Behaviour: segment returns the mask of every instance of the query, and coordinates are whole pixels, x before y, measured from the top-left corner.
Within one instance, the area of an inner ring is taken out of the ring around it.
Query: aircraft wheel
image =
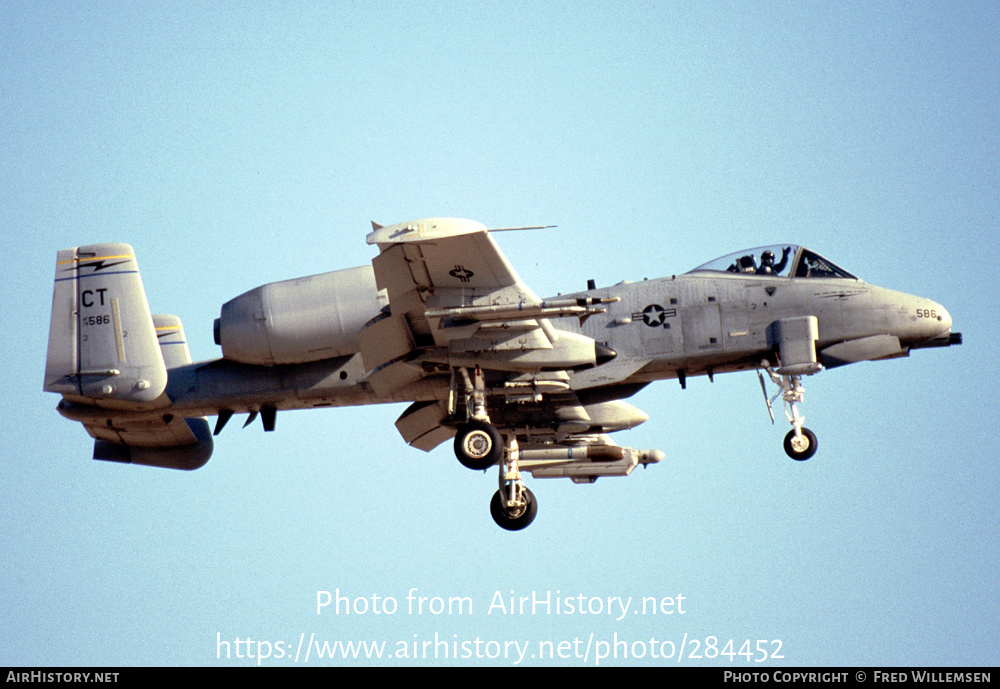
[[[523,487],[524,494],[527,504],[515,514],[508,514],[504,497],[499,490],[494,495],[490,504],[490,512],[496,524],[502,528],[511,531],[522,530],[531,524],[537,513],[537,502],[533,494],[528,488]]]
[[[812,457],[816,452],[818,448],[818,441],[816,435],[810,430],[806,428],[801,428],[802,438],[797,437],[794,429],[787,434],[784,441],[784,448],[787,455],[797,461],[805,461]]]
[[[461,465],[474,470],[484,470],[496,464],[503,458],[503,442],[500,434],[495,427],[487,423],[473,420],[458,427],[454,445],[455,453]]]

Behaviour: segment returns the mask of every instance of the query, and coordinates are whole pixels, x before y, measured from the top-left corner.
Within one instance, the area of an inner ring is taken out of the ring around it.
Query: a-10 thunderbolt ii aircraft
[[[411,402],[395,423],[405,442],[425,452],[454,437],[454,450],[461,464],[476,470],[499,466],[499,487],[489,507],[494,520],[508,531],[524,528],[534,519],[538,505],[522,474],[592,482],[603,476],[626,476],[637,466],[661,461],[664,452],[618,447],[607,434],[643,423],[648,415],[623,401],[653,381],[707,375],[756,369],[768,407],[780,395],[791,427],[783,446],[792,459],[807,460],[817,449],[817,437],[802,424],[803,377],[844,364],[906,356],[911,350],[960,344],[949,313],[936,302],[868,284],[808,248],[787,244],[744,251],[707,263],[685,274],[612,286],[542,300],[522,282],[483,224],[444,217],[379,227],[375,222],[366,242],[380,248],[371,265],[263,285],[225,303],[213,329],[223,357],[192,364],[179,318],[150,314],[132,247],[124,244],[99,244],[58,251],[44,390],[62,394],[58,412],[83,424],[95,441],[93,458],[177,469],[201,468],[212,454],[213,440],[234,414],[248,414],[246,425],[260,415],[265,431],[274,430],[277,411],[395,402]],[[778,389],[768,400],[764,373]],[[217,416],[213,434],[206,416]]]

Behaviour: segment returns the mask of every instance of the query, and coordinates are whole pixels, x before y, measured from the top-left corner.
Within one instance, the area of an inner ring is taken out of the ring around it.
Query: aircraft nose
[[[901,343],[910,349],[918,349],[936,347],[945,347],[962,344],[962,335],[951,331],[953,324],[952,316],[945,307],[935,301],[913,296],[906,305],[900,307],[900,314],[905,316],[898,333]]]
[[[935,302],[929,302],[929,309],[925,309],[928,313],[925,317],[929,318],[932,323],[936,320],[939,327],[939,334],[943,334],[951,330],[952,324],[952,318],[949,312],[941,305]]]
[[[924,339],[935,339],[949,334],[953,323],[950,313],[940,304],[931,300],[921,299],[915,310],[915,319],[919,329],[919,336]]]
[[[950,331],[953,324],[952,318],[949,312],[942,306],[938,304],[938,308],[939,320],[942,325],[943,331]]]

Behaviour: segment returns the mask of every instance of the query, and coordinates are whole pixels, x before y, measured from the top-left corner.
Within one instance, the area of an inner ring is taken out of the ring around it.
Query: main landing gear
[[[525,528],[533,522],[537,512],[537,502],[533,494],[524,484],[518,468],[518,457],[519,453],[516,440],[511,437],[504,453],[505,457],[499,468],[499,488],[491,500],[490,509],[491,515],[498,526],[510,531],[517,531]]]
[[[504,442],[498,430],[489,423],[477,419],[461,425],[455,439],[456,456],[463,465],[473,470],[485,470],[494,465],[499,465],[499,488],[490,502],[490,513],[497,525],[507,530],[514,531],[526,528],[535,518],[537,511],[537,502],[532,492],[525,486],[518,467],[519,452],[516,439],[511,435]]]
[[[462,465],[472,470],[485,470],[495,465],[503,458],[503,442],[500,434],[496,428],[486,421],[471,419],[470,421],[459,426],[455,438],[454,447],[456,456]]]
[[[804,388],[801,383],[801,375],[780,374],[772,368],[768,362],[761,362],[771,379],[779,388],[779,392],[769,400],[764,392],[773,423],[774,415],[770,405],[778,395],[782,395],[784,413],[794,428],[785,436],[783,447],[787,455],[797,461],[805,461],[812,457],[818,449],[818,441],[815,433],[803,426],[804,417],[800,415],[797,405],[804,401]],[[763,377],[761,381],[763,387]]]
[[[455,454],[462,466],[475,470],[486,470],[495,465],[499,466],[499,488],[490,502],[490,513],[497,525],[509,531],[522,530],[532,523],[537,513],[537,502],[532,492],[525,486],[518,467],[519,450],[516,439],[512,436],[504,438],[495,426],[490,423],[485,404],[485,384],[482,372],[477,368],[471,377],[466,369],[459,369],[466,392],[466,408],[471,410],[468,421],[458,426],[454,444]]]

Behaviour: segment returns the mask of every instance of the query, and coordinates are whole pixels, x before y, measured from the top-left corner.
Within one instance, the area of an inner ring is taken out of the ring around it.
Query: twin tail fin
[[[44,387],[46,391],[92,399],[99,404],[104,401],[149,403],[157,399],[166,387],[167,371],[132,247],[126,244],[106,243],[79,247],[58,252],[57,259]]]

